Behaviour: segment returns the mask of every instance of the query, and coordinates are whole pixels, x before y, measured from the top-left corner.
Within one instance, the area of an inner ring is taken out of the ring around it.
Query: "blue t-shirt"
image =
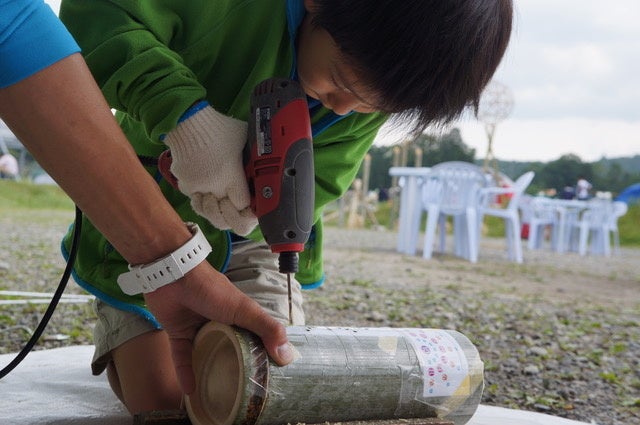
[[[48,5],[41,0],[0,0],[0,88],[6,87],[36,73],[71,54],[79,52],[80,48],[73,38]]]

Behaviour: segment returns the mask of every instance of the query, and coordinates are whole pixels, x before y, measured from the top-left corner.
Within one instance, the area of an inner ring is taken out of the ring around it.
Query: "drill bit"
[[[287,272],[287,281],[288,297],[289,317],[289,325],[293,325],[292,304],[292,299],[291,278],[291,274]]]
[[[293,317],[292,294],[291,277],[291,273],[296,273],[298,270],[298,256],[297,252],[293,251],[284,251],[279,253],[278,261],[279,265],[279,269],[280,273],[286,274],[287,278],[288,304],[289,309],[288,313],[289,317],[289,324],[293,326]]]

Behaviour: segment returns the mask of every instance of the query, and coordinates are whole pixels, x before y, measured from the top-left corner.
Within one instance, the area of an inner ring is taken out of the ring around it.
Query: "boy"
[[[214,249],[207,260],[283,323],[287,316],[286,281],[277,271],[276,258],[253,229],[257,221],[249,211],[249,198],[242,167],[241,153],[246,141],[246,122],[251,91],[260,81],[273,76],[298,80],[308,96],[314,140],[316,203],[312,236],[301,258],[297,280],[307,289],[322,284],[322,208],[345,193],[380,127],[392,112],[412,123],[417,131],[430,124],[452,121],[466,106],[475,105],[502,58],[510,36],[512,12],[511,0],[281,0],[239,1],[225,0],[103,1],[63,0],[60,16],[82,47],[86,59],[111,106],[119,111],[119,122],[151,174],[158,175],[154,159],[169,146],[173,158],[172,171],[179,181],[179,192],[160,180],[161,190],[185,221],[197,222]],[[152,360],[141,364],[140,359],[160,359],[170,356],[165,339],[140,296],[128,297],[116,283],[117,276],[127,272],[127,264],[99,233],[86,222],[89,231],[84,232],[76,270],[77,281],[100,298],[93,373],[100,373],[107,367],[112,387],[133,414],[147,410],[178,408],[182,396],[171,371],[154,369]],[[304,323],[300,285],[294,282],[294,324]]]

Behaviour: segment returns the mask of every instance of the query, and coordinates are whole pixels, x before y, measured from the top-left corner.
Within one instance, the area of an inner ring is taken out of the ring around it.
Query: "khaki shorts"
[[[246,240],[234,243],[230,264],[225,274],[240,290],[256,301],[272,316],[284,324],[289,324],[288,292],[286,275],[278,271],[278,254],[273,254],[264,242],[258,243]],[[131,339],[144,333],[157,330],[152,323],[136,314],[117,309],[97,299],[94,306],[98,319],[94,331],[94,338],[95,350],[92,362],[92,371],[94,375],[98,375],[104,371],[111,359],[111,351]],[[302,304],[301,286],[291,275],[293,324],[302,326],[305,322]]]

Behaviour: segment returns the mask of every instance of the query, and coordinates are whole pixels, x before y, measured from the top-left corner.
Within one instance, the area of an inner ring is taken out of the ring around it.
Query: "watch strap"
[[[183,277],[187,273],[203,261],[212,250],[210,245],[196,223],[185,223],[193,235],[191,239],[179,248],[166,256],[151,263],[141,265],[129,266],[129,271],[121,274],[116,281],[123,292],[128,295],[134,295],[152,292]]]

